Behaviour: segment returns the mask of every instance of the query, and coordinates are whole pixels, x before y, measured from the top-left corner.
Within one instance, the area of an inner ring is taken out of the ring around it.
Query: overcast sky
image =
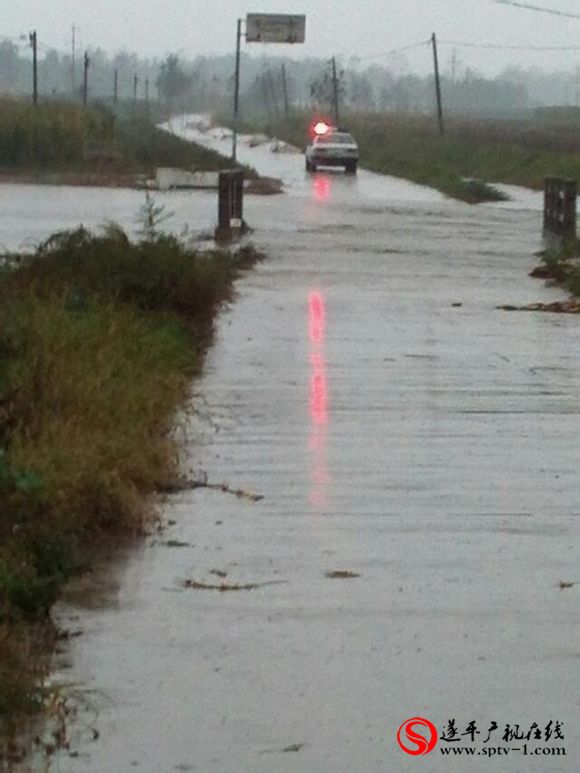
[[[526,46],[579,46],[579,51],[504,51],[457,47],[458,68],[471,67],[492,75],[508,65],[530,66],[537,64],[548,70],[565,69],[572,72],[580,62],[580,19],[557,17],[498,4],[492,0],[337,0],[198,0],[2,0],[0,12],[0,36],[16,37],[36,28],[40,42],[63,50],[70,47],[72,23],[79,26],[78,38],[79,48],[100,46],[110,52],[125,50],[157,55],[178,51],[185,56],[231,52],[234,46],[236,18],[250,12],[304,13],[307,17],[307,43],[303,46],[244,46],[257,55],[283,53],[294,56],[343,54],[368,59],[369,63],[407,62],[410,69],[423,72],[432,65],[427,47],[407,52],[403,57],[369,57],[427,39],[435,31],[442,42],[441,55],[443,70],[450,68],[453,46],[443,45],[443,41]],[[580,14],[580,0],[529,0],[532,4]]]

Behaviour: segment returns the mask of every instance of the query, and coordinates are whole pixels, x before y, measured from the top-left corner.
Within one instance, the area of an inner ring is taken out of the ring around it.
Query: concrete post
[[[242,170],[226,170],[219,173],[218,194],[218,223],[215,233],[215,241],[230,241],[244,231],[243,210],[243,190],[244,174]]]

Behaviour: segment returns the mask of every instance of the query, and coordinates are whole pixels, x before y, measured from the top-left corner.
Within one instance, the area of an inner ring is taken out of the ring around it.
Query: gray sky
[[[133,0],[3,0],[0,12],[0,36],[16,37],[35,28],[42,43],[61,49],[70,47],[71,25],[77,23],[79,48],[100,46],[110,52],[124,49],[145,54],[181,53],[190,56],[200,53],[226,53],[234,48],[235,20],[249,12],[305,13],[307,17],[307,44],[303,46],[244,46],[257,55],[283,53],[295,56],[345,54],[363,58],[427,39],[434,30],[441,40],[528,46],[580,46],[580,19],[557,17],[497,4],[491,0],[325,0]],[[572,72],[580,62],[580,50],[563,52],[501,51],[457,47],[458,68],[471,67],[492,75],[508,65],[530,66],[537,64],[548,70],[565,69]],[[395,57],[369,58],[367,62],[408,64],[409,69],[424,72],[431,66],[429,50],[425,47]],[[529,0],[534,4],[580,14],[579,0]],[[449,70],[452,46],[441,46],[442,69]]]

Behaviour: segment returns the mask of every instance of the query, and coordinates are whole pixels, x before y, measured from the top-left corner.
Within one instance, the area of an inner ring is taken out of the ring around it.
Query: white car
[[[317,134],[306,149],[305,154],[306,171],[315,172],[319,166],[343,166],[347,174],[356,174],[359,160],[359,151],[357,143],[349,133],[342,130],[330,128],[323,133]]]

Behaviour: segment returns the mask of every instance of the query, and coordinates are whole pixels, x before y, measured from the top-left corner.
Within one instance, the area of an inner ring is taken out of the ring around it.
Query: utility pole
[[[340,122],[339,115],[339,97],[338,80],[336,64],[336,58],[332,56],[332,66],[333,88],[333,97],[334,103],[335,123],[338,128]]]
[[[115,69],[114,72],[113,96],[113,100],[114,104],[118,104],[118,69]]]
[[[86,108],[88,101],[88,75],[90,63],[90,59],[86,50],[84,55],[83,78],[83,104]]]
[[[149,78],[146,78],[145,83],[145,99],[146,105],[148,108],[149,104]]]
[[[443,113],[439,70],[437,46],[436,36],[434,32],[432,35],[432,41],[434,61],[435,84],[437,104],[439,133],[442,137],[444,133]]]
[[[241,41],[242,35],[242,20],[240,17],[237,21],[236,48],[235,69],[234,100],[233,132],[232,135],[232,159],[235,165],[237,161],[237,142],[239,123],[239,102],[240,80]]]
[[[72,26],[72,35],[71,68],[71,87],[73,98],[75,97],[76,93],[76,26],[74,23]]]
[[[271,95],[268,86],[267,78],[265,73],[261,73],[260,80],[261,85],[264,104],[268,113],[268,117],[270,121],[274,121],[273,120],[274,115],[271,102]]]
[[[287,121],[289,118],[289,102],[287,80],[285,64],[282,64],[282,81],[283,91],[284,105],[285,117]]]
[[[269,68],[266,75],[267,79],[267,85],[269,88],[272,97],[272,101],[274,110],[274,114],[276,121],[280,118],[280,113],[278,103],[277,91],[274,77],[272,72]]]
[[[32,48],[33,56],[33,105],[36,106],[38,105],[38,80],[37,41],[37,32],[33,31],[29,36],[30,43]]]
[[[138,91],[138,87],[139,79],[137,75],[135,73],[133,83],[133,100],[135,106],[137,102]]]
[[[457,49],[454,48],[453,50],[451,68],[451,78],[453,83],[455,83],[456,79],[457,65]]]

